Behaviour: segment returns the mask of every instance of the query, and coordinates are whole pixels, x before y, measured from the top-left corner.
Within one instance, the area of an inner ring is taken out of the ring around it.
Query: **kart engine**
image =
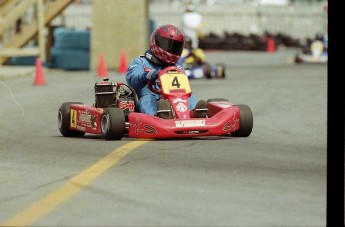
[[[111,82],[110,83],[108,78],[104,78],[102,82],[96,82],[94,87],[95,93],[95,108],[102,108],[115,107],[119,108],[123,111],[126,116],[131,112],[135,111],[136,104],[138,99],[135,91],[131,87],[126,84],[122,83],[117,83],[115,84]]]

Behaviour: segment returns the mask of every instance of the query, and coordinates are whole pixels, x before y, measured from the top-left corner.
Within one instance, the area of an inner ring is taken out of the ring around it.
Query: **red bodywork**
[[[177,138],[203,136],[217,136],[231,133],[239,129],[240,125],[240,108],[237,106],[227,101],[214,101],[208,102],[207,110],[208,118],[195,118],[196,114],[195,110],[188,110],[188,99],[191,95],[191,90],[189,86],[188,77],[179,69],[175,67],[168,67],[159,73],[160,90],[155,90],[156,93],[160,93],[164,99],[168,99],[172,107],[173,119],[163,119],[158,117],[132,111],[135,103],[129,103],[125,105],[118,105],[122,110],[129,109],[128,120],[125,128],[128,132],[128,137],[139,138]],[[103,109],[81,104],[70,104],[70,129],[75,130],[83,131],[87,133],[97,134],[101,134],[101,121]]]
[[[131,112],[128,116],[128,126],[126,129],[129,137],[138,138],[177,138],[203,136],[215,136],[224,135],[238,130],[240,125],[240,108],[227,101],[209,102],[208,107],[209,117],[207,118],[170,119],[166,120],[158,117],[141,113]],[[101,134],[100,123],[102,115],[103,109],[99,109],[92,106],[79,104],[70,104],[71,114],[70,129],[75,130],[82,131],[93,134]],[[192,116],[194,111],[188,111]]]
[[[156,117],[140,113],[129,113],[129,137],[142,138],[177,138],[203,136],[215,136],[224,135],[238,130],[240,125],[240,111],[239,107],[235,106],[228,102],[210,102],[207,107],[215,114],[211,117],[207,118],[171,119],[167,120]]]

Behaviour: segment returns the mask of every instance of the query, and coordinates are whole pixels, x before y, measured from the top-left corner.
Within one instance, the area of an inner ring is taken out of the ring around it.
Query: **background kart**
[[[157,83],[148,83],[150,89],[154,92],[162,94],[163,99],[158,102],[159,108],[157,116],[153,116],[138,112],[135,108],[138,100],[135,92],[130,86],[120,83],[113,84],[106,79],[95,84],[95,93],[96,99],[94,105],[85,105],[79,102],[66,102],[61,105],[58,112],[58,126],[62,135],[67,137],[74,136],[82,136],[86,133],[101,135],[105,140],[118,140],[122,139],[124,135],[134,138],[181,138],[203,136],[219,136],[229,134],[236,137],[246,137],[251,134],[253,125],[253,116],[250,108],[246,105],[237,105],[230,103],[227,99],[221,98],[207,99],[205,108],[201,108],[189,111],[188,108],[188,98],[191,94],[188,78],[181,70],[176,67],[169,67],[159,72],[159,78]]]
[[[192,50],[185,48],[178,62],[179,65],[181,65],[189,79],[200,79],[205,78],[209,79],[214,78],[222,79],[225,78],[226,74],[226,69],[225,65],[221,63],[217,63],[213,65],[212,66],[209,62],[205,61],[205,56],[204,52],[200,48]],[[198,52],[199,53],[203,56],[198,56]],[[193,53],[190,52],[193,51]]]
[[[188,65],[184,66],[184,68],[185,72],[189,79],[197,79],[206,78],[208,79],[217,78],[221,79],[225,78],[225,65],[223,64],[216,64],[212,66],[208,63],[204,63],[206,64],[199,66],[201,65],[189,66]]]
[[[318,63],[327,64],[328,62],[328,55],[327,44],[323,42],[320,40],[315,40],[311,42],[310,46],[304,48],[302,52],[295,55],[295,62],[296,64],[307,63]]]

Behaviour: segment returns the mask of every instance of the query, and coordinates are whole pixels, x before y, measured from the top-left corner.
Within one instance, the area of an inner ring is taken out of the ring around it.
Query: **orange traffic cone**
[[[270,37],[269,37],[267,41],[267,49],[266,49],[268,53],[274,53],[276,51],[275,48],[275,42],[274,38]]]
[[[43,68],[40,58],[36,58],[35,65],[36,66],[35,71],[34,85],[46,85],[46,81],[45,81]]]
[[[105,54],[101,54],[99,57],[98,71],[97,72],[98,77],[106,77],[107,75],[107,71],[104,55]]]
[[[119,73],[123,74],[127,72],[127,70],[128,66],[126,57],[125,53],[121,52],[120,57],[120,64],[118,70]]]

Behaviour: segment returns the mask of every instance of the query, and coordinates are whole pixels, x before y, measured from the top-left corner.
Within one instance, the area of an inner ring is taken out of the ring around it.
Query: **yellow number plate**
[[[164,74],[160,77],[163,93],[167,94],[186,93],[191,93],[191,91],[188,78],[187,75],[179,73],[167,73],[165,74]]]

